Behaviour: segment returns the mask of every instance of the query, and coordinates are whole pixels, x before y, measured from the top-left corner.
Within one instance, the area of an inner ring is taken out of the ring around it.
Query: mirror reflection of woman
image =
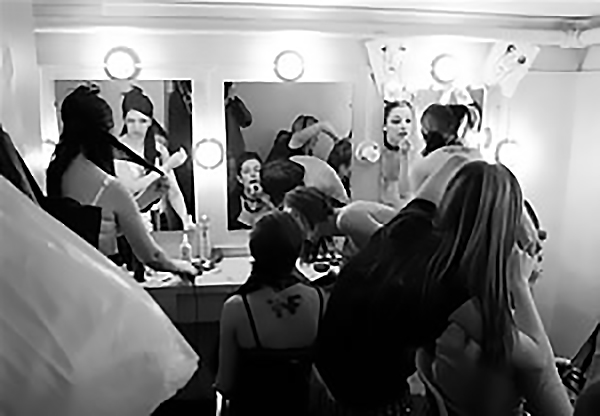
[[[170,258],[156,243],[144,226],[140,212],[140,203],[135,201],[131,195],[114,175],[114,157],[115,149],[129,156],[132,152],[124,147],[111,133],[114,124],[110,107],[98,94],[97,90],[81,85],[64,99],[61,109],[61,115],[63,122],[63,131],[47,171],[47,187],[49,197],[69,197],[84,205],[96,206],[102,208],[102,220],[99,232],[99,251],[119,264],[119,251],[117,245],[117,236],[122,235],[130,245],[136,257],[144,264],[158,271],[168,271],[181,274],[194,275],[200,273],[190,263]],[[149,169],[154,168],[134,153],[130,160],[145,166]],[[160,184],[159,178],[152,187]]]
[[[236,170],[237,185],[229,196],[229,229],[251,229],[256,222],[264,215],[275,208],[270,202],[261,185],[260,174],[262,166],[262,161],[259,155],[253,152],[246,152],[241,155]]]
[[[413,105],[407,101],[396,101],[385,104],[384,113],[384,144],[381,158],[382,168],[382,203],[393,207],[400,208],[409,191],[407,181],[400,178],[408,176],[410,150],[414,147],[415,115]]]
[[[159,125],[153,117],[154,106],[149,98],[144,94],[140,88],[134,86],[124,97],[122,105],[124,124],[120,140],[139,155],[144,157],[151,164],[160,166],[167,176],[170,184],[169,191],[167,195],[168,201],[183,223],[184,229],[191,226],[183,195],[177,181],[173,170],[185,163],[187,156],[184,148],[170,156],[166,145],[167,135],[163,128]],[[116,160],[115,165],[115,170],[118,178],[123,184],[134,196],[143,191],[155,179],[155,174],[125,160]],[[145,213],[144,217],[148,228],[152,228],[150,213]],[[160,209],[164,212],[164,204]]]

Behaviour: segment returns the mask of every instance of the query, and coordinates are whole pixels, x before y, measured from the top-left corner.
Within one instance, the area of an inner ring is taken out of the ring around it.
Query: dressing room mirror
[[[188,80],[117,81],[111,80],[91,81],[87,80],[56,80],[54,85],[55,101],[59,130],[62,131],[62,121],[60,115],[60,108],[65,97],[81,84],[98,86],[100,96],[108,103],[112,110],[114,124],[113,135],[151,163],[161,168],[171,179],[170,188],[163,200],[153,208],[153,218],[154,228],[160,230],[180,230],[188,219],[195,216],[195,204],[193,180],[192,149],[192,82]],[[134,195],[142,192],[147,181],[143,180],[147,173],[140,166],[124,160],[115,160],[115,174]]]
[[[281,159],[296,161],[298,156],[311,156],[325,162],[333,169],[344,185],[347,193],[351,193],[350,184],[352,149],[350,141],[352,134],[352,104],[353,92],[351,83],[273,83],[251,82],[225,82],[223,87],[225,102],[227,157],[228,230],[249,229],[262,214],[277,205],[263,188],[260,173],[264,166]]]

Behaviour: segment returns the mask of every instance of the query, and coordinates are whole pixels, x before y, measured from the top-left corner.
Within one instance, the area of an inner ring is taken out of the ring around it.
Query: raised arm
[[[359,248],[363,248],[377,231],[397,215],[398,211],[384,204],[368,201],[356,201],[339,210],[337,218],[336,225],[339,232],[351,239],[354,244]]]
[[[245,128],[249,127],[252,123],[253,119],[251,114],[241,99],[236,96],[231,99],[230,103],[231,109],[236,120],[240,127]]]
[[[297,141],[303,145],[311,139],[321,133],[324,133],[331,137],[336,142],[339,138],[330,123],[326,122],[318,122],[292,134],[292,138]]]

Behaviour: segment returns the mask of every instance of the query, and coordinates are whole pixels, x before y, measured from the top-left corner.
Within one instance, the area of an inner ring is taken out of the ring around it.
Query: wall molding
[[[408,9],[354,7],[271,5],[219,3],[175,3],[164,0],[154,3],[58,4],[33,4],[36,33],[75,32],[86,32],[114,27],[126,27],[163,34],[204,33],[234,33],[265,32],[287,30],[304,30],[321,32],[331,36],[361,38],[395,36],[456,35],[486,40],[501,39],[572,48],[584,48],[592,44],[600,43],[600,17],[531,17],[503,14],[466,13]]]

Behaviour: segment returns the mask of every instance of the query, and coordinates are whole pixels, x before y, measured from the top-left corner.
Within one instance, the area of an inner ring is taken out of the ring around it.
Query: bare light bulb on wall
[[[459,67],[456,59],[454,56],[447,54],[443,54],[438,56],[432,61],[431,68],[431,74],[434,79],[438,82],[442,84],[448,84],[453,82],[457,78]]]
[[[106,73],[111,79],[124,80],[128,80],[136,78],[140,71],[140,60],[136,53],[131,48],[123,47],[117,47],[110,50],[107,54],[104,61],[104,68]]]
[[[214,169],[222,163],[224,159],[224,151],[223,146],[217,139],[203,139],[196,144],[193,154],[194,161],[201,167],[205,169]]]
[[[497,144],[495,158],[496,162],[502,164],[508,168],[512,171],[518,168],[520,164],[521,154],[521,150],[517,142],[513,140],[509,139],[504,139]]]
[[[304,74],[304,61],[302,57],[298,52],[289,50],[279,53],[274,61],[275,73],[281,79],[285,81],[296,81]]]

